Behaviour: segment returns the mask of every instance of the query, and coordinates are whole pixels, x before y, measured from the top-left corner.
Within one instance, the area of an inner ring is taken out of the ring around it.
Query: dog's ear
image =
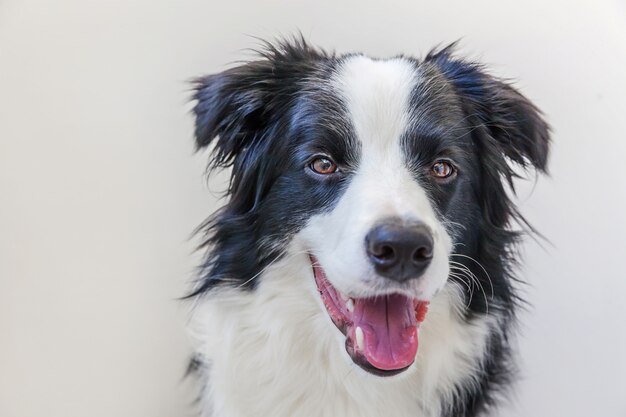
[[[462,100],[469,118],[480,124],[478,131],[482,131],[488,134],[487,140],[492,141],[511,160],[525,167],[530,163],[540,171],[546,171],[550,139],[550,130],[539,109],[511,85],[488,74],[481,65],[455,58],[452,53],[454,44],[442,50],[430,53],[425,60],[434,63],[445,77],[453,84]]]
[[[200,78],[194,81],[195,93],[193,98],[196,102],[193,111],[195,118],[195,133],[196,145],[198,149],[204,148],[216,140],[215,145],[213,163],[217,166],[226,166],[232,163],[238,154],[250,145],[258,133],[263,128],[264,118],[270,98],[269,89],[272,78],[272,64],[264,59],[247,63],[220,73]]]
[[[500,80],[489,78],[485,84],[486,96],[486,105],[485,112],[482,116],[486,122],[486,126],[501,146],[504,152],[511,160],[524,166],[528,160],[533,166],[541,171],[546,171],[549,151],[550,135],[550,130],[539,109],[517,90],[510,85]]]

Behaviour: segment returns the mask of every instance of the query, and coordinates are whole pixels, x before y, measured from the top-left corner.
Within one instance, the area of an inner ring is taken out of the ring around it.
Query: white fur
[[[400,144],[400,138],[411,122],[408,107],[410,93],[420,80],[412,65],[403,59],[376,61],[359,55],[345,62],[335,78],[334,87],[347,104],[349,114],[361,147],[358,170],[351,180],[347,190],[331,213],[313,217],[301,234],[306,245],[318,259],[331,283],[344,294],[356,297],[371,296],[387,292],[405,292],[410,296],[428,300],[444,285],[449,273],[448,255],[451,249],[451,240],[444,227],[437,219],[426,193],[409,172]],[[433,234],[435,246],[431,265],[420,280],[413,280],[407,285],[390,287],[389,281],[376,275],[365,254],[364,242],[368,231],[377,223],[389,217],[398,217],[407,222],[422,221],[429,227]]]
[[[437,417],[455,394],[454,384],[469,383],[480,368],[487,338],[493,328],[489,318],[468,322],[461,318],[463,292],[448,281],[448,255],[451,249],[451,239],[437,218],[427,195],[407,169],[398,140],[411,122],[408,110],[409,93],[420,80],[414,68],[404,60],[375,61],[364,57],[353,57],[343,64],[332,85],[345,100],[361,149],[358,169],[335,207],[328,213],[314,216],[293,239],[285,256],[264,271],[255,290],[224,289],[213,291],[193,314],[193,327],[198,352],[210,366],[207,371],[208,384],[202,397],[206,416],[235,417],[252,416]],[[367,373],[352,362],[344,348],[345,338],[333,324],[316,289],[308,252],[317,257],[331,282],[342,292],[356,297],[401,291],[413,297],[431,301],[430,309],[420,330],[417,359],[410,369],[394,377],[382,378]],[[374,273],[365,256],[364,241],[366,233],[379,221],[391,216],[400,217],[407,222],[422,221],[432,230],[435,244],[433,261],[423,277],[408,286],[396,287]]]
[[[212,293],[209,300],[199,306],[193,315],[192,330],[198,344],[196,349],[210,365],[208,369],[208,386],[202,396],[205,416],[236,417],[250,416],[355,417],[436,417],[455,394],[454,383],[468,383],[480,368],[487,336],[493,330],[486,319],[466,324],[460,317],[462,302],[461,291],[450,283],[433,298],[428,315],[420,330],[418,355],[414,367],[398,376],[385,378],[373,376],[352,363],[341,342],[345,339],[332,323],[317,294],[309,260],[301,247],[294,246],[285,258],[268,268],[254,293],[231,289]]]

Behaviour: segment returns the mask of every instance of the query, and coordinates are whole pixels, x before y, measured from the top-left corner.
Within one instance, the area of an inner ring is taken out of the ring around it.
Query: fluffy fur
[[[520,300],[514,289],[515,246],[521,233],[511,230],[511,223],[526,224],[506,193],[515,178],[514,164],[545,171],[550,133],[537,108],[510,85],[489,75],[481,65],[454,57],[451,47],[432,52],[424,59],[401,56],[380,61],[361,54],[333,55],[311,47],[302,40],[267,45],[259,59],[196,81],[196,137],[198,149],[212,144],[211,168],[232,168],[228,202],[203,225],[207,255],[190,298],[194,299],[192,330],[197,341],[195,365],[203,382],[202,405],[204,416],[353,416],[472,417],[489,410],[514,375],[509,342]],[[356,366],[344,348],[345,337],[332,323],[317,291],[309,255],[317,257],[333,286],[352,297],[373,297],[395,292],[430,301],[430,310],[419,332],[419,348],[414,364],[394,377],[377,377]],[[434,236],[433,260],[422,278],[398,285],[375,275],[363,249],[363,238],[378,221],[389,218],[425,224]],[[342,170],[322,178],[309,170],[310,159],[320,154],[330,156]],[[457,170],[453,181],[436,181],[429,174],[432,163],[442,159],[453,161]]]

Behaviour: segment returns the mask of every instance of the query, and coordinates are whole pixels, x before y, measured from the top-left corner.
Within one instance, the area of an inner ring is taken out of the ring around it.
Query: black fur
[[[213,144],[210,169],[232,167],[228,203],[202,226],[207,236],[202,246],[209,250],[198,284],[190,296],[199,296],[218,285],[233,285],[252,290],[263,268],[282,255],[289,238],[302,227],[307,218],[323,210],[329,210],[339,198],[359,160],[359,147],[347,118],[345,104],[326,87],[333,72],[347,56],[338,56],[315,49],[300,39],[267,46],[260,59],[195,82],[196,139],[198,149]],[[505,191],[517,176],[510,162],[523,167],[546,171],[550,131],[537,108],[509,84],[489,75],[480,64],[455,58],[452,46],[430,53],[422,60],[409,58],[424,77],[424,83],[413,92],[412,106],[420,115],[419,121],[403,139],[408,162],[416,177],[429,192],[442,221],[449,222],[455,245],[455,255],[450,259],[461,264],[475,275],[485,292],[478,287],[467,290],[466,321],[496,310],[501,318],[499,332],[492,335],[485,361],[486,365],[476,384],[459,386],[456,403],[448,405],[447,416],[469,417],[478,415],[492,405],[513,374],[509,341],[520,299],[514,290],[517,243],[521,233],[511,229],[512,222],[528,226]],[[302,168],[310,155],[322,150],[331,153],[347,170],[346,175],[320,182],[307,177]],[[423,174],[422,165],[443,152],[453,154],[463,174],[458,181],[447,184],[436,183]]]
[[[339,195],[344,182],[338,181],[322,189],[312,180],[301,175],[305,159],[317,148],[343,148],[331,150],[344,156],[346,166],[353,160],[347,141],[332,138],[352,138],[351,128],[340,115],[346,112],[339,98],[325,93],[324,87],[339,59],[312,48],[302,40],[274,46],[268,44],[262,59],[196,81],[196,136],[198,149],[206,146],[217,137],[210,168],[233,167],[229,190],[230,202],[202,226],[208,235],[203,245],[211,248],[200,283],[192,295],[203,293],[225,278],[239,280],[244,287],[253,288],[261,270],[282,254],[283,245],[303,224],[303,220],[332,203]],[[302,197],[295,200],[294,192]]]

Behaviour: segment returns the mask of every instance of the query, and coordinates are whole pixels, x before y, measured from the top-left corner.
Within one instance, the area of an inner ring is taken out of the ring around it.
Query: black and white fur
[[[204,383],[202,398],[203,416],[471,417],[487,412],[510,381],[513,370],[509,341],[520,301],[514,289],[515,246],[521,233],[511,230],[511,223],[526,224],[506,193],[516,175],[514,165],[545,171],[550,132],[536,107],[510,85],[489,75],[481,65],[457,58],[450,47],[431,52],[424,60],[405,56],[376,60],[361,54],[333,55],[296,40],[266,46],[258,60],[197,80],[195,98],[197,148],[212,146],[211,168],[232,167],[228,203],[205,223],[207,257],[192,295],[194,302],[192,332],[197,342],[195,362]],[[333,326],[316,290],[309,253],[318,259],[333,286],[348,295],[364,297],[399,291],[430,301],[430,309],[420,331],[418,356],[409,370],[391,378],[371,375],[354,364],[344,349],[345,337]],[[363,240],[366,233],[380,218],[419,218],[433,231],[435,248],[431,266],[420,279],[401,287],[374,274],[364,255]],[[341,175],[321,178],[306,170],[311,158],[317,154],[330,155],[341,169]],[[457,178],[444,184],[428,176],[429,167],[440,158],[452,160],[457,168]]]

